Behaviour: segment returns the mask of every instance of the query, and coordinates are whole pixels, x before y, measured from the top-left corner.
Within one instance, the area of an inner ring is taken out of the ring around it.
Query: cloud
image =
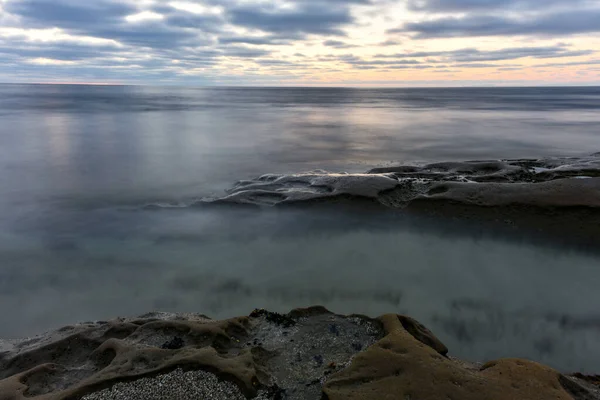
[[[354,4],[368,4],[368,0],[350,0],[346,1],[338,0],[317,1],[313,0],[305,0],[293,3],[296,7],[279,9],[274,6],[249,6],[237,7],[227,11],[230,21],[235,25],[254,29],[265,32],[276,33],[282,35],[290,35],[294,38],[311,34],[344,36],[344,32],[341,28],[354,22],[354,17],[351,15],[349,5]]]
[[[105,0],[85,1],[62,0],[58,1],[50,0],[14,0],[5,4],[3,8],[7,12],[21,17],[28,26],[37,27],[58,27],[78,30],[86,27],[88,29],[104,25],[117,23],[120,19],[137,12],[136,8],[128,4],[119,3]]]
[[[350,60],[346,59],[344,62],[354,65],[369,65],[373,66],[380,65],[385,66],[412,65],[419,65],[423,63],[421,61],[413,60],[364,60],[360,59],[356,60]]]
[[[489,63],[459,63],[457,64],[453,64],[452,67],[455,68],[495,68],[499,66],[497,64]]]
[[[256,58],[266,56],[270,54],[271,52],[267,50],[259,49],[255,49],[244,47],[231,47],[224,50],[224,55],[232,57],[247,58]]]
[[[436,58],[444,61],[463,62],[501,61],[506,60],[511,60],[523,58],[555,58],[572,57],[593,54],[595,51],[576,51],[570,50],[568,46],[558,44],[554,46],[520,47],[507,48],[496,50],[480,50],[476,48],[466,48],[448,51],[432,51],[405,53],[385,54],[379,54],[374,57],[379,58]]]
[[[498,10],[535,10],[546,9],[549,7],[562,6],[566,6],[570,8],[591,4],[592,0],[489,0],[408,0],[407,5],[408,9],[415,11],[420,11],[444,13],[451,12],[467,12],[471,13],[476,12]]]
[[[416,22],[407,23],[402,27],[388,31],[388,33],[413,33],[415,38],[422,39],[455,37],[514,36],[531,35],[546,36],[564,36],[578,34],[587,34],[600,32],[600,7],[590,9],[580,9],[541,15],[497,16],[470,14],[460,17],[446,17]]]
[[[0,0],[0,55],[4,62],[0,67],[0,77],[13,76],[18,80],[29,76],[31,80],[123,80],[127,82],[154,82],[241,83],[280,82],[285,79],[314,79],[319,82],[360,76],[361,70],[373,70],[369,75],[402,70],[438,71],[451,69],[457,73],[476,68],[512,68],[508,60],[562,58],[564,63],[547,64],[549,68],[576,70],[586,65],[582,57],[593,53],[581,42],[572,46],[559,43],[550,47],[547,41],[537,42],[535,36],[564,36],[599,32],[600,5],[595,0],[477,0],[113,0]],[[500,49],[501,43],[496,38],[476,43],[469,39],[458,40],[451,51],[431,47],[427,38],[530,35],[529,46]],[[398,25],[402,21],[411,21],[389,31],[396,36],[386,37],[386,29]],[[420,49],[387,54],[398,49]]]
[[[453,68],[486,68],[503,66],[509,67],[505,64],[493,64],[497,62],[528,58],[539,59],[564,58],[593,54],[593,51],[573,51],[563,44],[553,46],[525,47],[518,47],[484,51],[476,48],[466,48],[449,51],[438,51],[385,54],[377,54],[371,59],[365,59],[351,55],[340,56],[338,60],[359,68],[421,68],[436,68],[440,66],[445,68],[449,66]]]
[[[107,0],[82,1],[64,0],[12,0],[4,6],[6,11],[19,17],[25,26],[40,28],[60,28],[72,34],[112,39],[125,44],[148,47],[163,48],[171,48],[183,42],[198,38],[198,33],[184,29],[193,24],[197,29],[204,26],[209,27],[215,25],[215,19],[195,16],[183,18],[177,12],[164,16],[157,14],[162,18],[143,18],[143,13],[137,8],[129,4]],[[140,20],[128,17],[141,15]]]
[[[377,45],[380,46],[397,46],[402,44],[402,42],[398,40],[390,39],[387,40],[382,42]]]
[[[0,53],[4,56],[10,55],[19,58],[45,58],[69,61],[74,61],[100,57],[104,56],[108,57],[115,53],[116,48],[112,46],[93,46],[77,44],[70,44],[66,46],[60,44],[42,45],[24,42],[17,42],[13,40],[9,42],[5,41],[0,41]]]
[[[27,27],[46,28],[58,27],[74,35],[83,35],[112,39],[128,45],[158,48],[172,48],[215,39],[215,34],[219,43],[227,44],[282,45],[302,39],[309,35],[324,35],[345,36],[342,28],[355,22],[350,7],[358,5],[369,5],[372,0],[288,0],[287,7],[279,7],[277,3],[258,2],[254,4],[239,0],[210,0],[191,2],[174,2],[143,8],[143,2],[131,0],[127,3],[116,0],[96,0],[92,1],[70,0],[8,0],[4,7],[6,12],[19,18],[22,24]],[[231,27],[262,32],[262,35],[232,35]]]
[[[327,47],[331,47],[340,49],[358,47],[357,45],[348,43],[342,41],[336,40],[327,40],[322,43],[323,45]]]
[[[220,44],[239,44],[262,45],[277,45],[275,46],[291,44],[291,40],[288,38],[281,38],[272,34],[267,36],[220,36],[218,40]]]
[[[593,59],[595,60],[577,61],[558,63],[548,63],[540,65],[534,66],[537,67],[560,67],[581,66],[588,66],[599,65],[600,63],[600,59]]]

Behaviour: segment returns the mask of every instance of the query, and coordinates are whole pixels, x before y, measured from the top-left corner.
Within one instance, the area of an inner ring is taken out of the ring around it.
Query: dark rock
[[[432,348],[442,355],[446,356],[448,352],[448,348],[428,329],[417,321],[409,317],[403,316],[398,316],[401,323],[405,330],[409,332],[413,337],[422,343]]]
[[[314,380],[304,385],[307,387],[309,387],[314,385],[318,385],[322,382],[318,379]]]
[[[596,386],[600,386],[600,375],[595,375],[591,376],[580,374],[582,373],[578,373],[573,375],[574,378],[580,379]]]
[[[250,315],[250,317],[255,318],[264,317],[269,322],[288,328],[295,325],[296,321],[288,316],[273,312],[268,311],[263,309],[255,309]]]
[[[353,343],[352,346],[353,349],[358,352],[362,350],[363,348],[362,344],[358,343]]]
[[[288,315],[288,317],[293,319],[302,318],[306,318],[318,316],[323,315],[332,315],[332,313],[324,307],[320,306],[308,307],[310,308],[298,309],[292,310]]]
[[[562,375],[559,377],[559,381],[562,387],[576,400],[595,400],[598,398],[593,395],[591,391],[572,379]]]
[[[313,358],[317,365],[319,367],[323,366],[324,362],[324,359],[322,355],[316,355],[318,356],[314,356]]]
[[[270,387],[266,390],[266,398],[274,400],[283,400],[287,398],[286,390],[279,387],[279,386],[275,385]]]
[[[329,326],[329,331],[337,336],[341,335],[340,334],[339,330],[337,326],[338,325],[333,324]]]
[[[182,338],[178,337],[174,337],[173,339],[164,343],[161,347],[162,349],[169,350],[177,350],[182,348],[186,345],[185,344]]]

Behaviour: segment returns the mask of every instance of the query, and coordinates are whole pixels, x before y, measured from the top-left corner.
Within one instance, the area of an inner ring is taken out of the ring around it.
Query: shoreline
[[[286,175],[268,174],[252,180],[238,182],[223,197],[202,199],[190,206],[195,207],[277,207],[292,208],[337,207],[358,212],[379,210],[442,220],[446,223],[480,224],[482,228],[509,234],[518,232],[533,237],[537,242],[576,247],[589,252],[600,253],[600,243],[600,152],[585,157],[448,162],[419,165],[403,165],[373,169],[361,174],[331,173],[323,171]]]
[[[194,205],[221,204],[268,206],[308,203],[346,198],[372,199],[389,208],[402,210],[414,202],[430,200],[441,200],[469,205],[494,207],[515,205],[539,207],[581,207],[600,208],[600,152],[587,157],[575,158],[552,158],[451,162],[441,162],[423,165],[407,164],[390,167],[372,169],[363,173],[333,173],[319,170],[292,174],[268,174],[249,180],[239,181],[221,197],[200,199]]]
[[[436,399],[441,398],[470,399],[600,399],[600,383],[597,377],[588,377],[578,374],[566,375],[531,361],[510,358],[476,365],[453,358],[452,353],[431,331],[410,317],[392,314],[374,318],[358,315],[343,316],[334,314],[322,307],[295,310],[285,315],[257,310],[250,315],[216,322],[201,314],[150,313],[138,318],[127,318],[70,326],[33,338],[12,342],[10,347],[0,348],[0,400],[16,400],[25,397],[38,400],[82,399],[86,400],[155,399],[160,390],[175,390],[169,398],[193,398],[210,393],[213,399],[380,399],[392,392],[400,398]]]

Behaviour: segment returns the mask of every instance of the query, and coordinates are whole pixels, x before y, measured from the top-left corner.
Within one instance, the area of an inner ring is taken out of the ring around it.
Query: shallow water
[[[291,208],[201,207],[162,210],[144,207],[149,204],[185,204],[194,198],[217,195],[237,181],[268,173],[290,173],[317,169],[357,172],[392,162],[552,156],[579,156],[600,150],[597,127],[600,123],[600,88],[529,89],[412,89],[388,90],[318,89],[209,89],[8,85],[0,87],[0,337],[20,337],[78,321],[139,314],[152,310],[201,312],[217,318],[249,313],[255,306],[281,311],[320,303],[339,313],[406,313],[424,322],[450,347],[452,354],[474,360],[511,356],[529,357],[567,371],[600,372],[599,305],[600,261],[594,253],[532,240],[518,231],[509,236],[480,227],[446,220],[437,222],[396,212],[335,206]]]

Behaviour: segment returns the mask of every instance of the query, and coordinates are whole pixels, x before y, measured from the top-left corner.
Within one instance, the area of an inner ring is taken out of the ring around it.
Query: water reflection
[[[83,196],[98,200],[100,196],[125,196],[132,200],[152,197],[175,198],[187,195],[209,195],[240,179],[246,179],[269,172],[286,173],[317,169],[363,171],[378,163],[414,160],[453,160],[556,155],[580,155],[591,152],[598,143],[596,128],[600,121],[592,106],[600,107],[600,96],[595,89],[568,88],[558,94],[555,90],[521,92],[522,99],[509,89],[479,90],[398,90],[202,89],[127,87],[28,86],[11,85],[0,87],[0,108],[9,113],[0,129],[0,180],[4,182],[1,192],[19,186],[23,196],[51,199],[56,197]],[[42,161],[63,149],[68,139],[71,154],[59,164]],[[77,181],[67,189],[63,183],[72,179]],[[48,150],[39,144],[50,142]],[[544,104],[531,99],[547,99]]]
[[[44,118],[45,123],[49,137],[50,150],[49,154],[53,159],[53,163],[58,165],[65,164],[65,160],[70,158],[72,145],[69,136],[67,116],[63,114],[52,114],[50,115],[45,115]]]
[[[119,315],[136,315],[155,309],[169,311],[200,311],[216,318],[247,314],[257,306],[284,312],[296,307],[322,304],[339,313],[363,313],[371,315],[394,312],[410,314],[427,324],[453,349],[453,354],[474,360],[513,356],[532,358],[565,370],[597,371],[596,357],[600,356],[600,345],[595,337],[600,326],[597,308],[600,279],[597,254],[581,252],[575,248],[536,245],[523,235],[501,236],[454,227],[439,230],[427,220],[399,215],[390,221],[390,216],[373,211],[360,214],[331,210],[269,210],[213,208],[164,212],[132,211],[121,213],[107,210],[83,213],[72,219],[58,218],[63,225],[35,229],[46,234],[36,239],[31,234],[25,251],[2,245],[0,252],[5,262],[0,283],[0,315],[12,323],[1,325],[0,336],[23,336],[79,320],[104,319]]]
[[[321,303],[340,313],[405,312],[431,326],[457,354],[475,360],[508,356],[530,357],[567,370],[599,372],[595,361],[600,355],[597,311],[599,278],[597,253],[523,236],[517,231],[491,233],[475,224],[460,227],[454,222],[399,217],[361,207],[350,211],[334,209],[267,210],[218,208],[157,212],[144,209],[148,203],[181,201],[222,192],[234,182],[268,173],[290,173],[315,169],[363,171],[380,162],[588,154],[597,150],[600,98],[598,88],[390,90],[305,89],[205,89],[125,87],[70,87],[0,85],[0,216],[0,336],[23,336],[77,321],[145,313],[152,309],[201,312],[218,318],[247,313],[257,306],[281,311]]]

